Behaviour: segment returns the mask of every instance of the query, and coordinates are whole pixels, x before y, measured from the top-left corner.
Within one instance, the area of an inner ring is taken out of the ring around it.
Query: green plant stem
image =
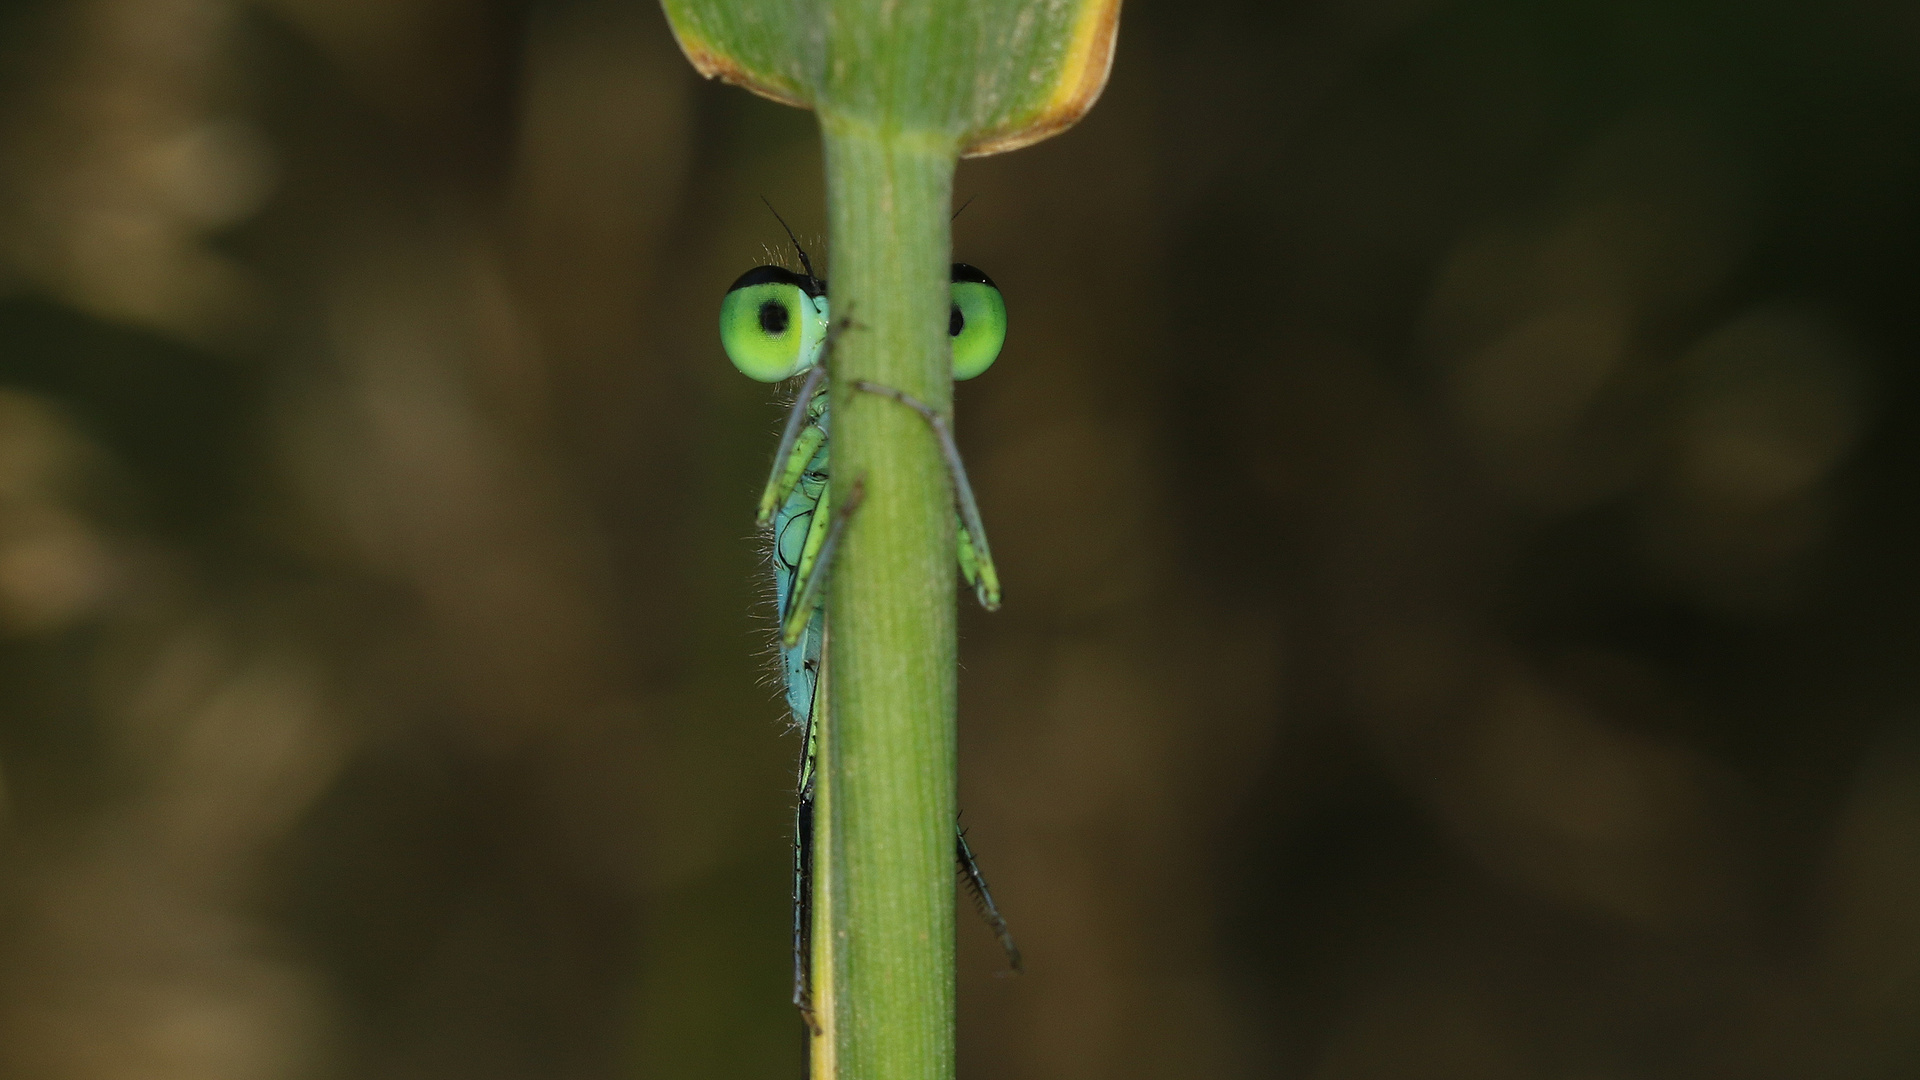
[[[838,1076],[852,1080],[945,1080],[953,1075],[956,638],[953,497],[933,432],[922,417],[897,402],[851,388],[860,378],[903,390],[945,411],[950,407],[952,383],[946,333],[949,308],[949,212],[958,140],[850,120],[823,110],[835,315],[853,320],[832,356],[833,502],[840,506],[856,479],[864,479],[865,502],[849,526],[830,583],[830,734],[823,750],[823,779],[829,790],[817,886],[831,937],[822,955],[831,965],[826,1002]]]

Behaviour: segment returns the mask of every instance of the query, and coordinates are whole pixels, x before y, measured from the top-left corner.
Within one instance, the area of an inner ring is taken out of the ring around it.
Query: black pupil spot
[[[949,324],[949,333],[951,337],[958,337],[963,331],[965,327],[965,318],[958,305],[954,304],[951,308]]]
[[[770,336],[782,336],[788,329],[790,317],[787,307],[775,300],[770,299],[762,303],[758,310],[760,328]]]

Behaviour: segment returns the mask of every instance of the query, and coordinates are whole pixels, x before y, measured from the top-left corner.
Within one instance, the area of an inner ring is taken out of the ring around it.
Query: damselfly
[[[769,533],[780,641],[780,661],[787,707],[802,741],[794,829],[793,920],[793,999],[812,1028],[811,913],[817,738],[826,707],[821,678],[829,646],[823,588],[841,532],[858,505],[863,489],[856,484],[845,506],[829,506],[829,409],[825,377],[834,339],[849,324],[830,320],[826,281],[815,274],[808,255],[788,229],[803,271],[768,265],[752,268],[733,283],[720,306],[720,334],[727,354],[739,371],[761,382],[778,383],[804,375],[790,411],[758,509],[758,524]],[[957,262],[952,267],[950,330],[954,378],[969,379],[985,371],[996,359],[1006,336],[1006,309],[1000,291],[982,271]],[[954,484],[957,524],[957,562],[963,576],[988,611],[999,607],[1000,587],[975,501],[945,416],[902,391],[862,382],[856,388],[892,399],[920,413],[935,431]],[[956,826],[955,853],[958,870],[1017,972],[1022,961],[964,836]]]

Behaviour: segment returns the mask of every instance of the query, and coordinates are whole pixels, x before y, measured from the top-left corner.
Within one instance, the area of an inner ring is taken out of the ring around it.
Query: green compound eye
[[[761,266],[749,271],[734,282],[722,302],[720,314],[720,336],[732,364],[749,377],[764,382],[780,382],[817,364],[829,322],[824,282],[775,266]]]
[[[952,301],[949,328],[952,344],[953,377],[957,380],[970,379],[980,374],[993,364],[1004,344],[1007,318],[1004,300],[999,290],[983,272],[967,264],[955,262],[952,266]]]

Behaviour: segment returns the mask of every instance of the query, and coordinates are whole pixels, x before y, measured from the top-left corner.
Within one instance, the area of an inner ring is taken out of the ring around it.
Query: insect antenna
[[[815,272],[807,253],[798,240],[790,226],[771,204],[763,194],[760,198],[786,232],[795,248],[807,276],[816,282],[821,280]]]
[[[977,194],[971,196],[955,211],[950,219],[950,222],[954,221],[978,198]]]

